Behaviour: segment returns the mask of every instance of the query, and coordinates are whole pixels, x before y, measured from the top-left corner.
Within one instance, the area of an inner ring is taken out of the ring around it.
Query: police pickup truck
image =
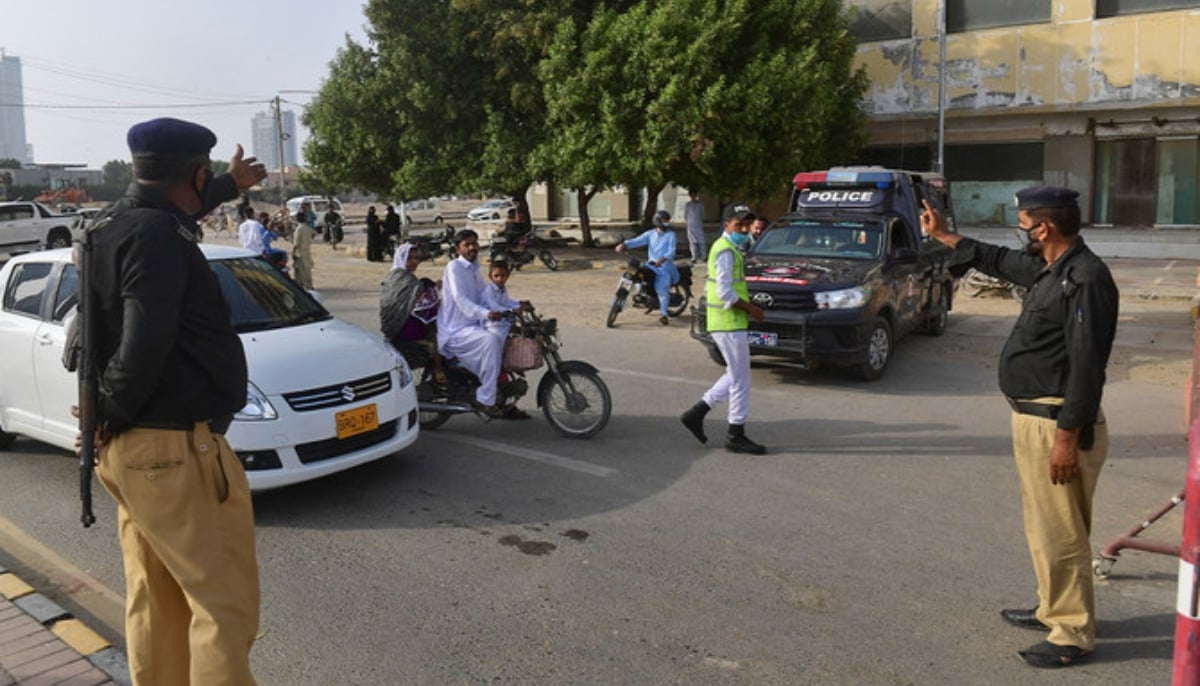
[[[752,302],[764,309],[765,321],[750,324],[751,354],[783,357],[808,365],[824,363],[846,367],[867,381],[882,377],[892,357],[896,341],[911,330],[923,330],[935,336],[944,332],[952,304],[953,280],[946,267],[949,250],[921,235],[919,217],[925,200],[952,217],[948,184],[939,174],[891,170],[875,167],[836,167],[827,171],[805,172],[795,175],[788,213],[772,223],[745,255],[745,275]],[[694,309],[691,335],[705,344],[714,360],[724,364],[705,327],[705,306]]]

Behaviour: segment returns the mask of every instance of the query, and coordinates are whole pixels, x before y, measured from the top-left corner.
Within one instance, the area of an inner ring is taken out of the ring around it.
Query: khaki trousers
[[[1052,485],[1049,474],[1049,459],[1056,429],[1056,421],[1013,412],[1012,429],[1014,453],[1021,489],[1025,531],[1037,581],[1039,602],[1037,618],[1052,628],[1047,640],[1054,644],[1075,646],[1089,651],[1095,648],[1095,608],[1091,562],[1090,532],[1092,515],[1092,502],[1098,477],[1107,455],[1109,441],[1106,423],[1101,412],[1095,427],[1095,441],[1091,450],[1078,452],[1080,476],[1067,485]]]
[[[197,423],[191,431],[135,428],[113,437],[101,450],[97,475],[118,504],[118,524],[127,585],[126,636],[133,686],[254,686],[248,655],[259,626],[259,595],[251,497],[243,469],[223,436],[212,434],[205,423]]]

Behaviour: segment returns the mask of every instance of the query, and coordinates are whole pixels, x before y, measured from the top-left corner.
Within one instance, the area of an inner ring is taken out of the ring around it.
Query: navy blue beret
[[[1077,207],[1078,192],[1068,188],[1055,186],[1035,186],[1019,190],[1015,196],[1017,208],[1021,210],[1028,210],[1044,208],[1071,207]]]
[[[134,125],[127,134],[127,142],[132,155],[179,156],[190,156],[207,155],[217,142],[217,136],[206,127],[194,123],[172,118],[159,118]]]

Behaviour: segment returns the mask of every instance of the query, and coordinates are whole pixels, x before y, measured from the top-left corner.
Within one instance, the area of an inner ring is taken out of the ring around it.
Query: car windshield
[[[766,231],[755,244],[751,254],[760,257],[794,257],[869,260],[879,258],[882,242],[882,226],[876,223],[831,221],[820,221],[797,219],[776,224]]]
[[[232,322],[236,331],[240,333],[287,327],[299,324],[330,319],[332,315],[303,290],[264,259],[257,257],[244,257],[235,259],[213,260],[208,263],[217,277],[224,296],[230,307]]]

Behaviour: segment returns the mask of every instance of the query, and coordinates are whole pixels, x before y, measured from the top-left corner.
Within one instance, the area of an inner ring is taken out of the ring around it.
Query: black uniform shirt
[[[111,430],[118,432],[133,425],[190,422],[229,415],[241,409],[246,402],[247,368],[241,343],[232,326],[230,312],[216,278],[195,241],[196,225],[153,187],[135,185],[111,212],[113,219],[89,234],[93,245],[89,278],[99,312],[97,332],[100,414]]]
[[[1060,428],[1069,429],[1093,424],[1097,417],[1117,323],[1119,294],[1108,268],[1079,238],[1057,261],[1047,266],[1042,257],[965,238],[957,245],[952,261],[957,264],[968,264],[988,274],[1001,277],[1029,289],[1023,300],[1021,313],[1001,354],[998,371],[1000,389],[1009,398],[1026,400],[1043,397],[1063,397],[1064,404],[1056,422]]]

